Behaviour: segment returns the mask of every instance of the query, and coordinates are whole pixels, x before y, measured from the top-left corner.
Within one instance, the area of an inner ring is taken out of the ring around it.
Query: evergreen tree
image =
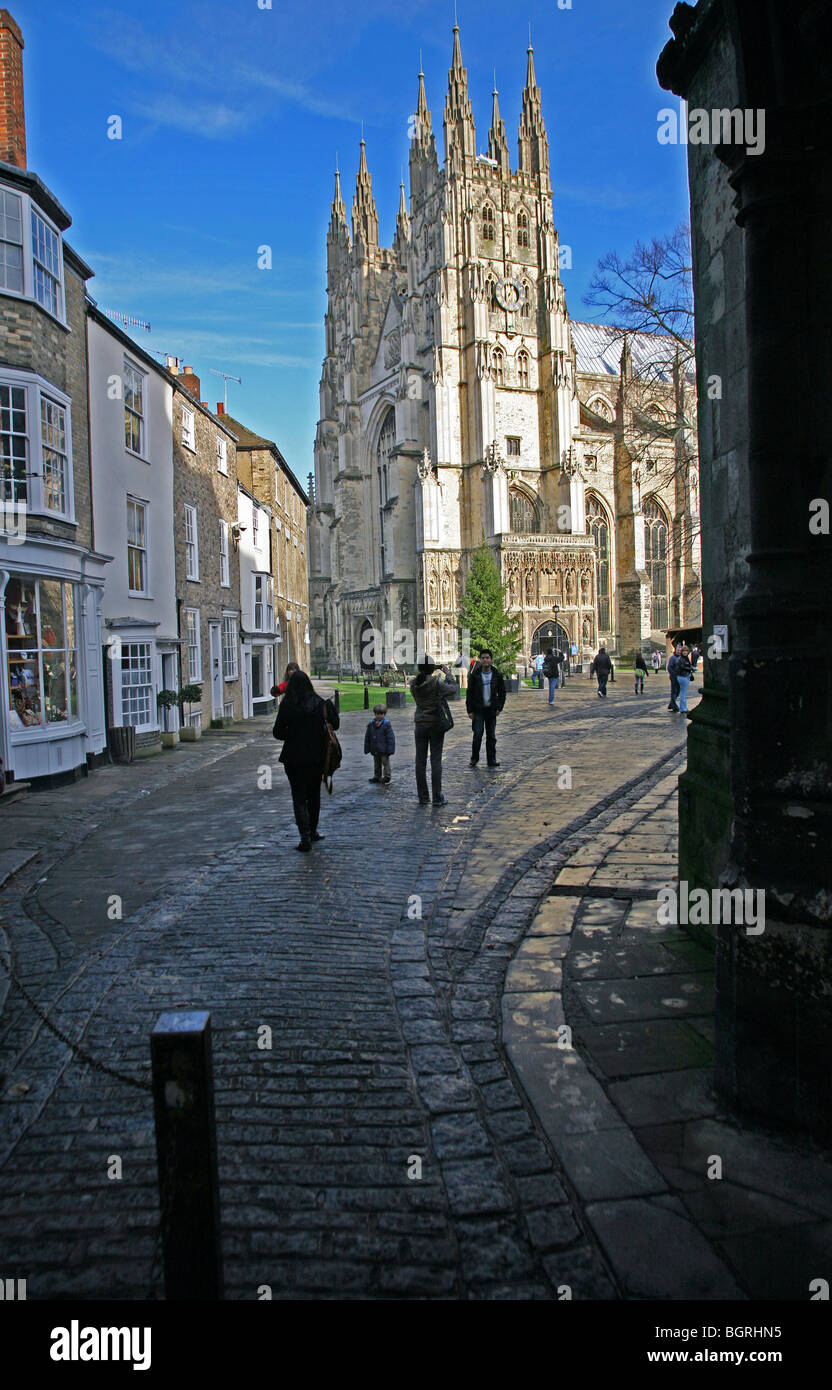
[[[495,666],[505,675],[514,675],[516,659],[522,647],[522,620],[520,615],[508,613],[507,586],[501,583],[499,571],[487,544],[483,541],[474,554],[457,616],[461,643],[466,630],[470,633],[471,656],[477,656],[483,646],[491,649]]]

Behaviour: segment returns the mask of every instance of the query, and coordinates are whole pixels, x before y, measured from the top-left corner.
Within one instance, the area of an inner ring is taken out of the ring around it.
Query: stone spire
[[[623,382],[632,380],[633,373],[632,356],[629,335],[625,334],[623,339],[620,363],[620,373],[621,381]]]
[[[462,169],[464,157],[474,158],[476,153],[476,141],[474,121],[467,83],[467,72],[462,63],[459,35],[459,26],[455,24],[453,30],[454,35],[452,65],[449,71],[449,83],[445,106],[444,122],[446,167],[452,172]]]
[[[536,82],[533,54],[533,48],[530,41],[528,51],[528,61],[526,85],[523,92],[523,102],[518,141],[520,171],[533,175],[540,175],[548,185],[549,177],[549,159],[548,142],[541,107],[541,94]]]
[[[488,156],[498,162],[502,175],[506,177],[510,177],[510,161],[505,126],[500,114],[495,72],[494,81],[491,127],[489,133]]]
[[[438,179],[438,160],[430,110],[427,104],[423,72],[420,61],[417,107],[411,122],[411,143],[409,160],[411,197],[413,206],[419,205]]]
[[[331,211],[330,229],[333,234],[337,233],[338,228],[347,226],[346,209],[342,195],[340,179],[340,171],[336,163],[335,178],[335,187]]]
[[[350,237],[346,209],[342,195],[339,170],[336,163],[334,196],[332,201],[331,216],[327,237],[327,248],[328,260],[330,264],[337,260],[341,251],[350,248]]]
[[[404,180],[400,184],[400,200],[396,225],[395,248],[401,260],[403,258],[404,249],[410,240],[411,233],[410,218],[408,212]]]
[[[356,181],[356,192],[353,200],[352,213],[353,239],[356,243],[360,240],[365,248],[378,247],[378,216],[372,190],[372,179],[367,166],[365,142],[362,135],[360,146],[360,163]]]

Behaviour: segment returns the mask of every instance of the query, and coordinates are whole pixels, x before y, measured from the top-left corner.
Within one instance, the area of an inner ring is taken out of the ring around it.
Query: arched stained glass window
[[[482,240],[492,242],[495,240],[495,230],[494,211],[490,203],[483,204],[482,215]]]
[[[598,624],[600,633],[607,634],[611,632],[610,621],[610,551],[609,540],[610,532],[608,516],[600,501],[594,496],[590,495],[586,500],[587,530],[595,541],[597,552]]]
[[[665,513],[655,499],[651,498],[644,503],[643,510],[645,529],[645,566],[651,581],[651,624],[654,630],[665,631],[668,625],[668,523]]]
[[[526,494],[512,490],[509,495],[511,532],[515,534],[537,534],[539,529],[539,520],[537,510],[533,502]]]

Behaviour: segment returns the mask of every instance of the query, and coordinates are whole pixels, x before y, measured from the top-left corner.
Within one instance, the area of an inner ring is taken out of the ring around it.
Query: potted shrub
[[[200,685],[194,684],[185,684],[178,693],[181,717],[180,737],[184,741],[196,741],[201,735],[201,728],[197,726],[191,726],[186,724],[183,707],[185,702],[192,704],[201,702],[202,690]]]
[[[163,689],[157,693],[157,704],[159,708],[167,713],[170,709],[179,705],[179,696],[176,690]],[[161,733],[162,746],[168,748],[175,747],[179,740],[179,732],[175,729],[162,728]]]

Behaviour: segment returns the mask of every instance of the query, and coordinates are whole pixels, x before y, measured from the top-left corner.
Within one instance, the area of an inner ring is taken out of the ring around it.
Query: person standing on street
[[[690,652],[687,646],[683,646],[678,654],[676,672],[676,677],[679,694],[679,710],[684,713],[688,713],[687,696],[693,669],[690,657]]]
[[[504,707],[506,695],[505,682],[500,672],[494,667],[492,653],[488,648],[480,651],[480,668],[473,676],[466,695],[466,709],[472,721],[473,736],[471,758],[471,767],[478,765],[483,733],[485,731],[487,763],[489,767],[499,767],[496,757],[496,718]]]
[[[607,683],[612,671],[612,662],[602,643],[590,667],[590,677],[595,675],[598,685],[598,698],[607,698]]]
[[[539,652],[535,658],[534,663],[534,669],[538,687],[543,689],[543,666],[545,658],[543,653]]]
[[[658,673],[661,665],[661,657],[658,649],[655,649],[652,654],[651,662],[653,667],[654,673]]]
[[[636,655],[634,665],[634,670],[635,694],[644,694],[644,678],[648,673],[643,654],[640,650]]]
[[[670,681],[670,699],[667,709],[673,712],[679,712],[679,708],[676,702],[679,695],[679,686],[677,677],[678,663],[678,649],[674,648],[673,652],[667,661],[666,668]]]
[[[548,682],[548,702],[551,707],[555,702],[555,692],[558,687],[559,677],[559,656],[562,661],[561,653],[556,653],[551,646],[547,651],[544,661],[542,671]]]
[[[421,805],[429,804],[426,770],[428,752],[430,752],[432,797],[434,805],[446,805],[446,799],[442,794],[442,759],[444,731],[441,725],[442,701],[457,694],[458,688],[448,668],[444,666],[438,671],[432,659],[427,654],[418,667],[418,674],[409,685],[416,705],[414,720],[416,757],[415,770],[418,798]]]
[[[321,784],[329,739],[326,723],[335,731],[339,726],[339,716],[332,702],[317,695],[307,674],[297,668],[289,677],[286,691],[280,704],[274,730],[275,737],[284,742],[280,758],[290,784],[296,822],[300,833],[300,841],[295,849],[308,853],[313,843],[324,839],[317,829],[320,811]]]
[[[375,705],[373,709],[373,718],[368,724],[365,731],[364,753],[373,755],[374,769],[373,776],[368,780],[373,783],[389,784],[391,780],[390,758],[395,752],[395,735],[384,705]]]

